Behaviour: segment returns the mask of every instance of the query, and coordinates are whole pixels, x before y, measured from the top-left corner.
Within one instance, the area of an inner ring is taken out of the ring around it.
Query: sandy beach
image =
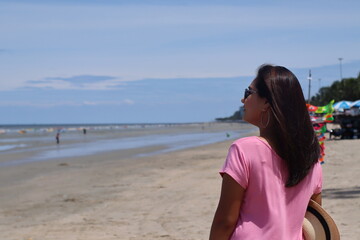
[[[114,151],[88,156],[44,162],[40,162],[0,168],[0,239],[13,240],[39,240],[48,239],[85,240],[117,239],[128,240],[143,239],[190,240],[207,239],[214,212],[219,198],[221,179],[218,173],[232,140],[214,144],[146,157],[126,158],[126,154],[119,156],[119,152]],[[343,240],[351,240],[358,239],[360,235],[360,183],[357,176],[360,171],[360,140],[327,140],[325,144],[326,148],[326,156],[323,168],[324,177],[323,204],[324,208],[329,211],[338,225]],[[148,151],[148,149],[132,149],[131,151]]]

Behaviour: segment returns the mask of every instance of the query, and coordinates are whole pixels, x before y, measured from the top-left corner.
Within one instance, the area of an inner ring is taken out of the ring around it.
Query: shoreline
[[[45,161],[63,158],[68,158],[105,153],[105,152],[122,150],[126,152],[130,149],[158,149],[158,151],[141,152],[142,156],[158,154],[165,152],[188,148],[188,147],[205,145],[211,143],[223,141],[227,139],[233,139],[240,137],[254,129],[251,125],[242,123],[204,123],[200,124],[178,124],[170,126],[159,126],[152,128],[145,128],[140,127],[132,129],[112,129],[88,130],[87,134],[83,134],[82,130],[77,130],[66,132],[60,134],[60,144],[55,143],[54,133],[48,132],[19,134],[7,136],[2,135],[0,143],[0,147],[14,146],[14,149],[0,151],[0,167],[4,167],[40,161]]]
[[[133,240],[138,239],[184,239],[184,235],[189,240],[207,239],[220,192],[221,178],[218,171],[225,159],[229,147],[233,140],[221,142],[147,157],[127,159],[119,157],[118,152],[111,152],[97,156],[78,157],[68,161],[61,160],[23,165],[0,170],[0,238],[9,240],[68,239],[98,239],[102,240],[115,239]],[[323,188],[323,206],[331,214],[339,228],[342,239],[356,239],[360,232],[360,224],[358,220],[360,213],[360,186],[355,179],[360,169],[360,165],[356,157],[360,155],[358,147],[360,140],[326,140],[326,157],[323,166],[324,183]]]

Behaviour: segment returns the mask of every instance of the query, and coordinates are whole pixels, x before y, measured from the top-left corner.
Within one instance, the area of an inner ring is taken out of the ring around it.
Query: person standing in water
[[[58,131],[56,135],[56,143],[59,144],[60,142],[60,132]]]

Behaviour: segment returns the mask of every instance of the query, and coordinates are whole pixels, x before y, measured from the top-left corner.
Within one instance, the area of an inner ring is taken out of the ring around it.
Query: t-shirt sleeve
[[[314,193],[315,194],[321,193],[322,189],[323,176],[322,175],[322,167],[320,163],[319,162],[315,164],[314,168],[315,168],[314,170],[316,171],[317,181],[315,186]]]
[[[246,189],[248,185],[249,175],[249,165],[246,161],[244,154],[239,147],[234,142],[229,149],[227,157],[223,166],[220,171],[220,173],[223,177],[224,172],[225,173],[229,175],[238,183],[245,189]]]

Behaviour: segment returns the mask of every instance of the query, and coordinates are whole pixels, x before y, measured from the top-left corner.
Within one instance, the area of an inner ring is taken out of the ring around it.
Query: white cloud
[[[12,89],[23,86],[27,79],[44,79],[48,76],[66,76],[55,81],[33,83],[31,87],[59,89],[75,89],[104,90],[118,88],[121,82],[151,78],[202,77],[223,77],[252,75],[257,67],[264,62],[283,63],[294,67],[317,66],[333,63],[340,56],[347,60],[357,59],[359,55],[359,44],[357,30],[360,26],[359,3],[312,2],[302,3],[276,1],[270,4],[266,2],[229,4],[209,4],[205,1],[201,4],[191,4],[179,6],[162,6],[154,4],[142,5],[137,4],[89,5],[85,2],[77,4],[60,3],[48,4],[44,1],[40,4],[30,4],[34,1],[24,1],[14,4],[10,1],[1,6],[0,24],[2,29],[0,48],[12,51],[8,54],[0,54],[0,64],[3,68],[1,89]],[[83,73],[95,75],[125,76],[116,80],[84,82],[68,82],[69,78],[78,76]]]
[[[125,99],[123,102],[128,105],[133,105],[135,102],[134,101],[129,99]]]
[[[132,105],[136,103],[132,100],[128,99],[125,99],[121,101],[73,101],[51,102],[40,102],[18,101],[0,101],[0,106],[3,107],[27,107],[48,108],[55,107],[70,106],[76,107],[87,106],[104,106],[119,105],[117,106],[124,105]]]
[[[127,99],[125,99],[121,101],[83,101],[83,105],[97,106],[102,105],[133,105],[135,102],[133,100]]]
[[[210,5],[170,6],[130,5],[126,6],[66,5],[39,5],[19,4],[5,6],[11,12],[18,13],[18,17],[13,19],[18,21],[11,21],[5,26],[8,28],[16,28],[19,20],[24,26],[34,29],[42,30],[46,29],[50,26],[54,29],[61,30],[68,29],[66,30],[117,29],[122,29],[144,27],[184,26],[202,25],[223,25],[245,27],[291,27],[317,24],[329,26],[329,25],[344,26],[344,24],[351,24],[351,26],[359,26],[360,23],[353,20],[357,13],[356,7],[351,8],[345,4],[341,4],[338,8],[324,4],[317,4],[311,3],[311,8],[306,4],[299,4],[295,6],[291,3],[282,3],[284,4],[267,5],[263,4],[250,6],[242,6]],[[26,13],[25,9],[32,13],[37,12],[40,14],[32,14],[31,20]],[[52,21],[46,21],[50,16]],[[4,17],[8,17],[5,13]]]
[[[58,102],[40,102],[22,101],[10,101],[12,102],[4,101],[0,101],[0,106],[5,107],[36,107],[45,108],[61,106],[81,106],[82,104],[75,102],[68,101]]]
[[[125,85],[125,83],[115,77],[109,76],[84,75],[83,75],[67,77],[49,77],[39,80],[30,80],[26,82],[25,87],[34,88],[48,88],[60,90],[68,90],[72,89],[77,90],[107,90],[117,88],[122,85]]]

